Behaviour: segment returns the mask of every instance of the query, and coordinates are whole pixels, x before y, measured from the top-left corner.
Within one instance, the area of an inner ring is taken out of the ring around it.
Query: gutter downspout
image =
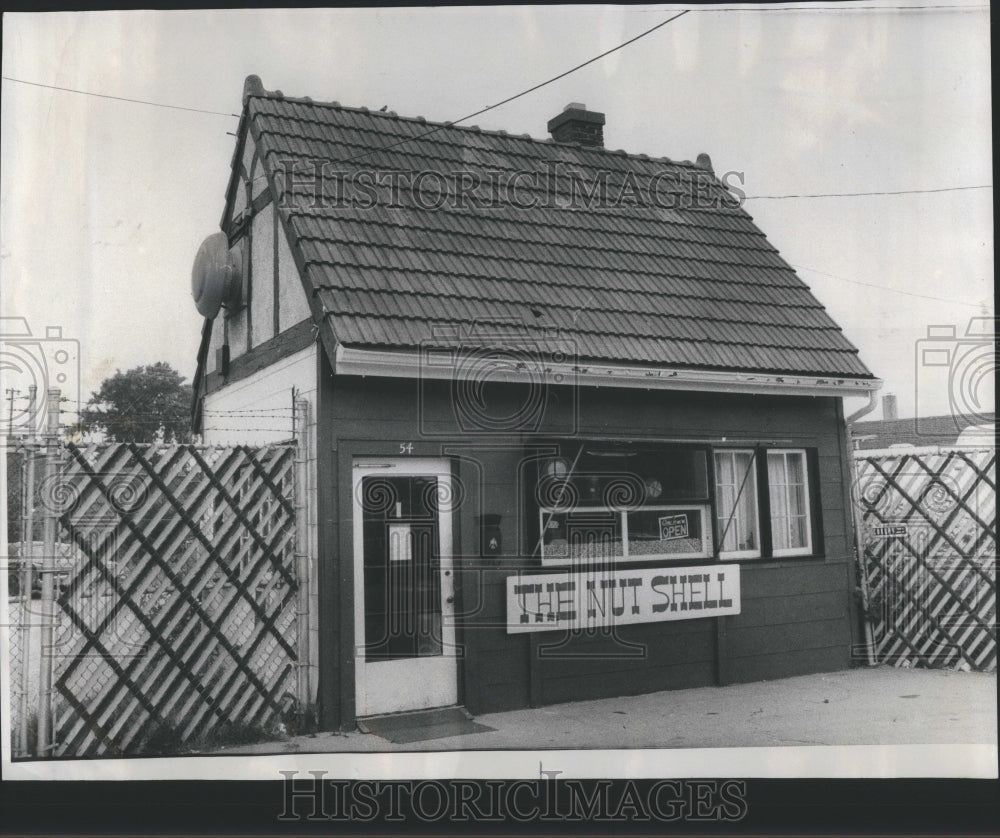
[[[852,515],[854,526],[855,548],[855,566],[861,598],[867,660],[869,666],[875,666],[877,662],[875,652],[874,637],[869,616],[869,595],[866,570],[862,565],[864,558],[864,547],[862,537],[863,523],[861,519],[858,492],[851,425],[859,419],[871,413],[877,405],[877,390],[871,390],[868,395],[869,399],[867,404],[845,418],[845,437],[851,480],[849,495],[852,507]]]
[[[877,404],[877,389],[868,391],[868,403],[852,414],[844,419],[849,431],[851,425],[859,419],[867,415],[873,411]]]

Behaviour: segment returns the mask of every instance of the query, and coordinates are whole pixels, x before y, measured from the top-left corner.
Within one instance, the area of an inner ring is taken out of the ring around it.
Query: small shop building
[[[307,418],[313,688],[323,728],[349,728],[366,716],[457,705],[475,714],[563,702],[765,679],[847,668],[857,627],[849,452],[843,398],[873,395],[879,384],[840,329],[700,155],[694,164],[603,148],[604,115],[574,103],[550,120],[545,140],[269,93],[253,75],[247,79],[221,230],[236,288],[227,286],[219,314],[206,318],[195,383],[194,423],[207,442],[268,443],[289,438],[291,405]]]

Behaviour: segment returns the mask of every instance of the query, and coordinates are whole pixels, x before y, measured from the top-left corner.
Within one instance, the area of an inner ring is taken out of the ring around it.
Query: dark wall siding
[[[348,725],[347,713],[353,713],[352,708],[346,707],[341,694],[344,681],[353,678],[352,664],[341,655],[344,638],[338,618],[341,592],[340,569],[350,563],[339,561],[340,551],[338,540],[338,495],[335,423],[327,419],[333,409],[333,379],[325,352],[319,351],[317,355],[317,375],[319,382],[317,390],[317,499],[318,565],[317,570],[319,614],[318,629],[319,680],[318,685],[319,723],[326,730]]]
[[[332,380],[324,358],[320,420],[326,429],[322,524],[322,631],[328,633],[320,653],[337,644],[343,651],[339,671],[321,678],[325,725],[353,725],[353,683],[351,591],[353,585],[351,459],[359,455],[399,456],[399,443],[413,443],[412,457],[455,457],[464,500],[455,520],[457,607],[466,614],[461,623],[460,698],[473,713],[563,701],[713,684],[721,671],[726,681],[745,681],[847,667],[850,632],[848,584],[851,537],[845,505],[842,418],[836,398],[778,397],[606,389],[551,391],[540,426],[490,435],[468,434],[457,424],[448,383],[343,377]],[[592,656],[612,645],[607,639],[575,637],[555,656],[539,657],[537,649],[559,641],[557,631],[518,636],[506,634],[505,578],[520,569],[556,573],[559,567],[541,568],[529,540],[516,478],[527,447],[549,445],[570,436],[629,440],[692,440],[721,445],[765,444],[816,449],[823,538],[814,557],[742,562],[743,613],[739,616],[620,627],[618,636],[645,649],[641,659]],[[501,514],[502,556],[481,558],[475,517],[483,512]],[[504,395],[508,414],[524,398],[519,390]]]
[[[702,663],[691,664],[680,664],[666,668],[647,667],[636,671],[634,678],[624,679],[610,678],[605,675],[575,675],[552,680],[546,683],[545,704],[636,695],[668,689],[684,689],[705,686],[711,683],[711,670]]]
[[[794,596],[772,596],[749,599],[745,597],[742,604],[742,614],[729,619],[741,629],[765,625],[787,625],[818,620],[839,619],[844,617],[847,605],[845,591],[839,590],[830,592],[800,593]],[[734,648],[728,649],[733,654]]]
[[[714,680],[715,656],[715,628],[713,620],[691,620],[668,625],[652,624],[620,627],[614,639],[573,637],[561,647],[559,632],[550,632],[539,635],[540,643],[550,644],[548,649],[540,650],[541,704],[604,697],[709,684]]]

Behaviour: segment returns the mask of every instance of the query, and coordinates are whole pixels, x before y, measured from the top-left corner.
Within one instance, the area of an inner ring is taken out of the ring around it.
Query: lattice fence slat
[[[856,496],[863,547],[860,570],[868,596],[867,616],[876,659],[899,666],[959,667],[993,672],[997,667],[996,616],[996,502],[995,451],[991,449],[932,449],[870,454],[855,452]]]
[[[53,666],[53,719],[56,756],[112,756],[142,752],[142,743],[165,728],[181,741],[203,736],[220,724],[268,725],[295,705],[297,636],[294,491],[295,449],[288,445],[259,448],[110,444],[64,445],[54,477],[39,487],[41,502],[58,515],[59,540],[68,557],[59,560]]]

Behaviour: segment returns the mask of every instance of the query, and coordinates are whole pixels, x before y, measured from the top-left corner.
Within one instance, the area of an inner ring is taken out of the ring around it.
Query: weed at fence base
[[[318,726],[316,705],[310,704],[301,711],[294,705],[266,724],[251,724],[239,721],[223,721],[200,736],[184,741],[178,725],[171,722],[154,725],[141,741],[135,751],[134,756],[176,756],[193,755],[238,746],[284,740],[292,736],[317,732]]]

